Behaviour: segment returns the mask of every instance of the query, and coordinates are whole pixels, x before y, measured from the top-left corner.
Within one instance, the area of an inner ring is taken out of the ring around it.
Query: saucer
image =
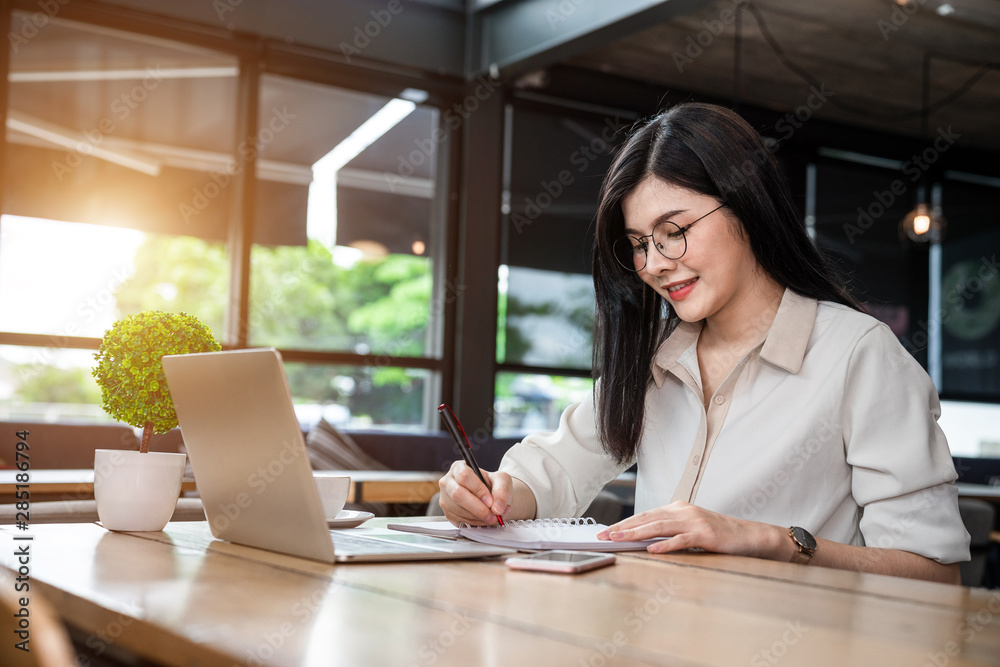
[[[342,529],[351,528],[359,526],[368,520],[374,517],[374,513],[361,511],[342,510],[338,514],[336,518],[327,521],[328,528],[333,529]]]

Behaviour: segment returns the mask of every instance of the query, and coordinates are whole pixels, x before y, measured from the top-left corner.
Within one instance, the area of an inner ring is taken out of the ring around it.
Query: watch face
[[[793,527],[793,534],[796,541],[805,548],[811,551],[816,549],[817,543],[814,537],[806,530],[800,527]]]

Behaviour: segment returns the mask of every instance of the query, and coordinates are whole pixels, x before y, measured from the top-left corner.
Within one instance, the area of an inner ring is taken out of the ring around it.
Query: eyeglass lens
[[[686,240],[683,230],[675,223],[668,221],[662,221],[655,226],[651,235],[642,238],[628,235],[619,238],[615,243],[613,249],[616,258],[623,267],[631,271],[641,271],[647,263],[648,245],[651,239],[654,246],[661,255],[669,259],[679,259],[686,251]]]

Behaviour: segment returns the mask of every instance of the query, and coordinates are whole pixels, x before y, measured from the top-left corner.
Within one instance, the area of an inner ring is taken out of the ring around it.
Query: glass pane
[[[224,250],[231,214],[228,185],[236,148],[234,125],[238,68],[236,58],[172,42],[52,18],[28,40],[11,40],[4,210],[0,225],[0,331],[50,334],[57,346],[61,336],[99,336],[121,315],[151,308],[195,314],[221,335],[229,278]],[[29,14],[15,12],[15,26],[31,20]]]
[[[1000,229],[997,225],[995,211],[1000,198],[1000,188],[945,180],[942,196],[943,211],[948,223],[947,234],[942,244],[941,275],[941,310],[930,315],[941,322],[942,394],[949,397],[986,401],[1000,401],[1000,265],[997,261],[997,251],[1000,247]]]
[[[228,271],[224,245],[196,238],[147,233],[128,229],[9,216],[0,217],[0,331],[51,335],[54,346],[67,336],[100,337],[120,316],[152,309],[193,314],[211,327],[217,339],[221,340]]]
[[[124,227],[225,240],[228,226],[229,196],[218,175],[232,162],[235,151],[234,119],[238,68],[235,58],[163,40],[53,18],[28,41],[11,41],[4,213],[30,217]],[[15,26],[31,16],[15,11]]]
[[[592,222],[596,213],[601,182],[611,164],[613,150],[626,134],[622,131],[630,122],[620,117],[527,110],[516,106],[512,108],[511,130],[510,177],[507,185],[509,206],[504,219],[502,264],[553,271],[590,274],[594,230]]]
[[[983,403],[948,401],[941,401],[941,413],[939,424],[947,437],[952,455],[958,457],[981,458],[1000,458],[1000,405]]]
[[[594,219],[601,180],[610,165],[614,149],[622,139],[627,121],[621,117],[523,108],[516,105],[508,111],[511,143],[505,197],[499,292],[497,358],[502,363],[581,369],[591,368],[595,298],[590,274]]]
[[[300,423],[312,426],[322,417],[339,427],[362,428],[374,426],[423,430],[424,393],[431,373],[425,370],[388,367],[334,366],[289,362],[285,366]],[[91,374],[94,363],[94,351],[20,346],[0,346],[0,420],[93,423],[114,423],[102,409],[100,390]]]
[[[500,267],[500,315],[498,348],[498,362],[568,368],[589,369],[591,365],[595,302],[592,278],[588,275],[538,270],[515,267]]]
[[[286,362],[285,367],[299,420],[305,426],[312,426],[322,417],[335,426],[347,428],[387,427],[424,430],[424,397],[430,374],[427,370],[368,366],[336,366],[290,362]]]
[[[432,356],[440,353],[433,341],[440,309],[432,309],[434,256],[437,252],[433,207],[438,112],[401,97],[392,99],[266,75],[261,82],[261,137],[273,127],[260,149],[261,169],[276,174],[279,182],[266,186],[282,196],[282,208],[259,208],[252,262],[249,337],[252,344],[315,350],[338,350],[406,356]]]
[[[593,380],[589,378],[510,373],[501,372],[496,376],[494,409],[495,413],[494,437],[518,437],[535,432],[552,432],[558,427],[560,415],[566,407],[585,398],[593,389]]]
[[[928,297],[928,248],[900,241],[899,224],[916,203],[916,188],[909,180],[900,177],[900,172],[873,166],[834,160],[822,160],[817,165],[816,208],[816,243],[850,278],[849,288],[873,315],[887,324],[919,362],[926,366],[926,347],[907,344],[926,333],[921,331],[921,322],[926,322]]]
[[[3,378],[0,382],[0,420],[9,421],[49,422],[63,421],[82,423],[114,423],[101,407],[101,392],[90,372],[94,365],[93,351],[85,350],[13,346],[0,346],[0,368]]]

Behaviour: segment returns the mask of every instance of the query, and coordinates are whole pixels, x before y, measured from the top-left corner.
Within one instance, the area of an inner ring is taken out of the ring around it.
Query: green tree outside
[[[16,370],[23,379],[18,386],[16,395],[22,401],[28,403],[68,403],[99,404],[101,400],[101,391],[91,377],[89,369],[79,368],[63,368],[56,366],[41,366],[34,364],[25,364],[16,366]]]
[[[250,298],[248,339],[251,345],[310,350],[340,350],[398,356],[421,356],[424,352],[432,286],[430,259],[406,255],[394,255],[345,267],[335,264],[330,249],[311,239],[306,246],[253,247],[251,258]],[[192,313],[204,321],[219,337],[223,330],[229,264],[222,244],[211,244],[195,238],[150,235],[136,253],[136,272],[115,294],[122,314],[152,309]],[[421,423],[424,371],[375,365],[364,367],[337,367],[321,364],[286,364],[293,395],[300,401],[345,404],[355,418],[368,418],[374,423]]]

